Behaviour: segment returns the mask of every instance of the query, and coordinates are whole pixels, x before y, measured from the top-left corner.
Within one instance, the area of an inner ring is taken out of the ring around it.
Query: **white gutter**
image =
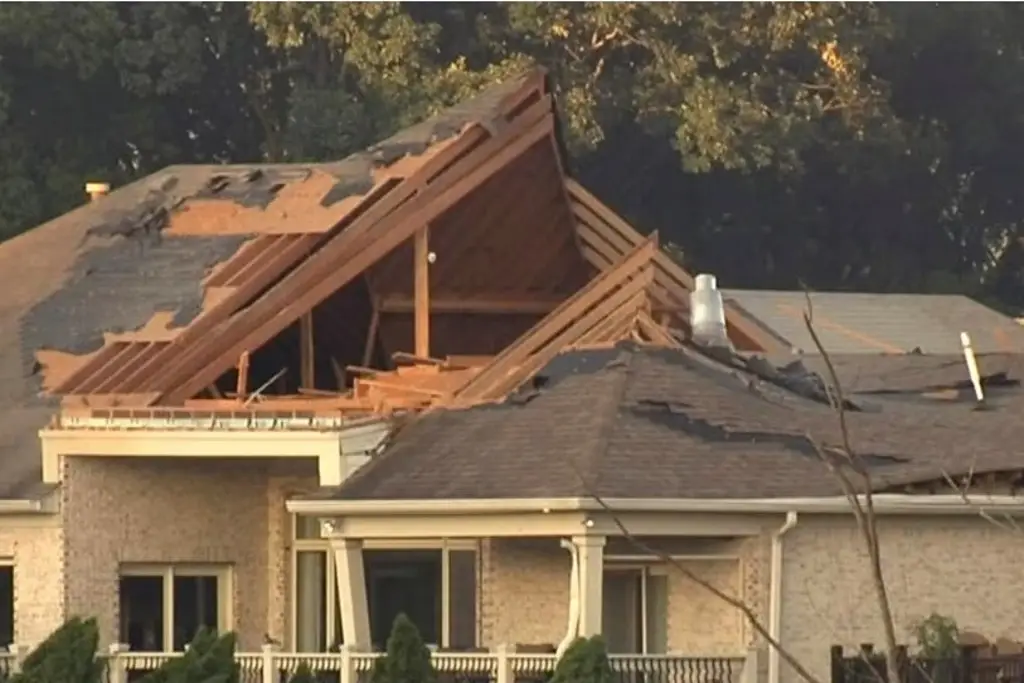
[[[351,514],[374,515],[416,515],[427,514],[460,515],[519,512],[525,513],[578,512],[601,513],[605,508],[591,498],[511,499],[348,500],[292,500],[287,502],[287,510],[292,513],[329,516]],[[744,499],[603,499],[612,512],[685,512],[689,513],[786,514],[790,511],[823,514],[850,514],[850,503],[844,496],[808,498]],[[1001,495],[992,496],[944,494],[932,495],[874,494],[873,499],[875,510],[881,514],[977,515],[980,510],[1024,516],[1024,497]]]
[[[7,499],[5,500],[0,500],[0,514],[17,514],[32,513],[53,512],[46,505],[44,500],[40,499]]]
[[[770,573],[769,616],[769,634],[776,643],[781,642],[781,626],[783,562],[783,536],[795,527],[798,522],[798,513],[790,510],[787,514],[785,523],[772,534],[771,543]],[[778,650],[770,645],[768,655],[768,683],[779,683],[780,671],[780,659]]]
[[[568,622],[566,634],[556,650],[556,659],[560,659],[565,652],[577,638],[579,634],[580,606],[580,572],[579,547],[569,539],[563,539],[559,542],[561,547],[569,551],[571,557],[570,590]]]

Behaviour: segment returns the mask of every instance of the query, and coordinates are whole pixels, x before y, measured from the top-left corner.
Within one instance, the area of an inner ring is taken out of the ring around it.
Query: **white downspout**
[[[781,641],[782,591],[783,556],[783,536],[796,526],[798,521],[798,512],[789,510],[783,525],[772,535],[771,544],[770,574],[769,617],[768,631],[771,637],[777,643]],[[779,683],[780,675],[780,659],[778,651],[773,647],[769,646],[768,659],[768,683]]]
[[[579,633],[580,607],[580,572],[579,549],[571,540],[561,539],[560,546],[564,549],[568,550],[571,557],[570,591],[568,625],[566,635],[559,645],[556,651],[556,658],[560,659],[564,653],[577,638]]]

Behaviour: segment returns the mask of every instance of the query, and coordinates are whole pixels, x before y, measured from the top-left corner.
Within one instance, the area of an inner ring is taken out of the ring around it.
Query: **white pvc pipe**
[[[790,510],[783,525],[772,535],[771,544],[770,571],[769,618],[768,630],[770,635],[776,643],[781,642],[782,608],[783,546],[783,536],[795,527],[798,522],[798,513]],[[775,647],[769,646],[768,657],[768,683],[779,683],[780,675],[780,660],[779,653]]]
[[[568,621],[566,634],[556,650],[556,658],[559,659],[578,637],[579,631],[580,609],[580,571],[579,548],[571,540],[563,539],[559,542],[561,547],[569,551],[571,558],[569,610]]]

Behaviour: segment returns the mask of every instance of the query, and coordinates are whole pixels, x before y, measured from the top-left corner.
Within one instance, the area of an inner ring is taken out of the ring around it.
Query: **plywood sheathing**
[[[400,244],[411,238],[415,230],[450,208],[481,183],[550,134],[553,128],[550,97],[545,97],[493,136],[483,125],[475,125],[454,139],[439,143],[442,147],[411,176],[381,193],[363,213],[257,301],[222,326],[215,335],[183,349],[183,354],[164,375],[153,381],[153,388],[161,392],[160,403],[174,405],[188,399],[219,376],[242,350],[258,348],[304,313],[361,274]]]
[[[574,180],[566,179],[566,188],[571,200],[581,247],[586,258],[599,270],[605,270],[630,249],[634,248],[643,238],[641,234]],[[659,251],[655,258],[654,284],[651,291],[655,313],[665,314],[683,329],[688,328],[689,293],[693,287],[693,277],[663,252]],[[726,322],[732,342],[742,350],[773,352],[779,349],[778,341],[753,324],[726,301]]]

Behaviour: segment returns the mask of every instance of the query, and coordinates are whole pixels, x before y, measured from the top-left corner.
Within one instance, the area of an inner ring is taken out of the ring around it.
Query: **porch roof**
[[[719,363],[691,349],[657,349],[624,342],[613,348],[565,352],[505,401],[463,410],[435,411],[419,417],[393,437],[392,446],[337,489],[320,492],[319,499],[362,501],[384,500],[575,499],[596,494],[609,499],[759,499],[840,495],[838,483],[822,464],[808,433],[824,445],[838,443],[837,419],[830,409],[808,391],[792,392],[740,366]],[[1017,382],[990,380],[994,409],[974,412],[972,402],[931,398],[938,388],[962,394],[965,371],[955,357],[907,356],[872,363],[862,357],[856,363],[837,357],[844,378],[850,379],[853,406],[847,416],[855,446],[873,469],[875,486],[882,489],[973,473],[1019,470],[1023,464],[1011,448],[1024,437],[1024,427],[1017,418],[1024,400]],[[1003,373],[1019,374],[1020,357],[981,357],[982,374],[993,379]]]

